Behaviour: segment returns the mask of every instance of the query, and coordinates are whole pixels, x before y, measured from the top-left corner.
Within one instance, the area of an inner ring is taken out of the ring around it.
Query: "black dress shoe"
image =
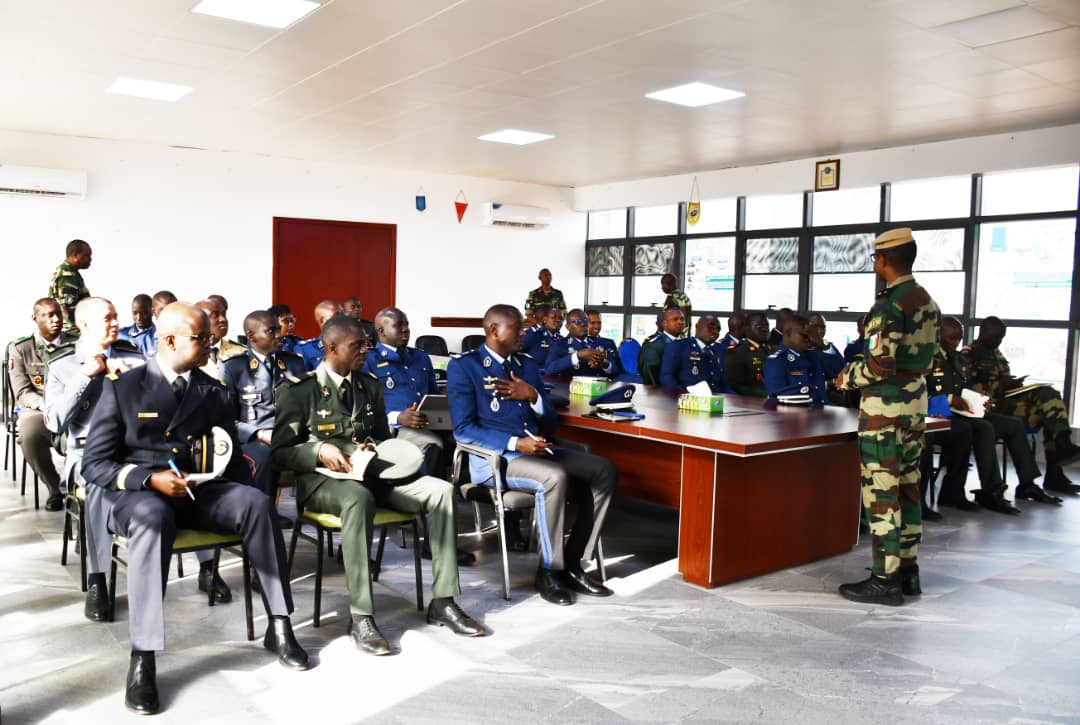
[[[563,582],[562,572],[558,572],[547,569],[539,569],[536,574],[535,583],[536,588],[543,599],[554,604],[565,606],[573,604],[575,600],[572,592],[567,589]]]
[[[288,668],[296,670],[307,670],[309,666],[308,655],[295,639],[290,620],[287,616],[271,616],[264,638],[264,647],[277,655],[279,663]]]
[[[974,496],[977,503],[987,509],[999,513],[1010,515],[1019,515],[1021,511],[1001,495],[993,495],[980,492],[976,492]]]
[[[577,568],[568,568],[565,572],[564,576],[567,586],[572,590],[579,593],[591,596],[604,597],[611,596],[614,592],[603,584],[593,579],[579,567]]]
[[[1073,444],[1069,431],[1064,431],[1055,438],[1055,449],[1051,457],[1054,464],[1058,466],[1064,466],[1074,462],[1080,459],[1080,446]]]
[[[1061,505],[1062,501],[1057,497],[1049,495],[1041,488],[1034,484],[1023,484],[1016,487],[1015,496],[1017,500],[1023,499],[1051,505]]]
[[[978,512],[980,509],[979,505],[975,502],[970,501],[965,498],[962,498],[955,501],[942,502],[939,498],[938,505],[950,507],[966,512]]]
[[[63,510],[64,496],[60,493],[56,493],[54,494],[50,494],[47,499],[44,506],[45,510],[52,512]]]
[[[201,566],[198,578],[198,590],[207,594],[212,581],[214,599],[215,603],[228,603],[232,601],[232,597],[230,589],[220,576],[215,572],[211,566]]]
[[[922,507],[922,521],[940,521],[944,519],[944,516],[936,511],[928,507],[924,504]]]
[[[872,575],[867,579],[856,583],[843,584],[839,588],[839,593],[845,598],[852,601],[864,603],[873,603],[891,606],[899,606],[905,604],[901,584],[900,573],[884,577],[879,577]]]
[[[469,637],[477,637],[486,635],[486,628],[466,614],[452,598],[432,599],[427,612],[427,623],[446,627],[458,635]]]
[[[1052,466],[1043,480],[1043,490],[1075,496],[1080,494],[1080,486],[1073,484],[1067,477],[1059,466]]]
[[[87,619],[96,622],[105,622],[110,621],[110,606],[107,585],[104,574],[90,574],[88,577],[86,598],[84,608],[84,614]]]
[[[916,596],[922,594],[919,576],[919,570],[917,565],[909,567],[900,568],[901,588],[903,595],[908,596]]]
[[[137,651],[133,650],[131,654],[129,669],[126,682],[125,704],[128,709],[138,714],[147,715],[156,714],[160,709],[160,705],[156,682],[156,668],[155,655],[153,651]]]
[[[376,626],[373,616],[369,615],[359,615],[353,614],[350,620],[348,631],[358,649],[366,653],[378,656],[384,656],[392,653],[389,643]]]

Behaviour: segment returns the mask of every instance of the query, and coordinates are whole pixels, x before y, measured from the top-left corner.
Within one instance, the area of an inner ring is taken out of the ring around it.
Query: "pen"
[[[525,428],[525,434],[529,437],[536,441],[541,441],[541,439],[534,435]],[[554,455],[553,451],[549,448],[544,448],[545,452],[549,455]]]
[[[183,474],[181,472],[175,462],[171,457],[168,461],[168,465],[171,470],[177,477],[184,478]],[[190,488],[186,487],[185,489],[189,497],[194,501],[195,499],[194,495]]]

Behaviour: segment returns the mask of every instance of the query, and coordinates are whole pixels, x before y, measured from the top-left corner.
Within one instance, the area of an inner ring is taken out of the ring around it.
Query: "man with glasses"
[[[544,370],[545,375],[554,376],[569,374],[576,375],[615,378],[624,373],[616,350],[614,356],[609,356],[609,350],[600,342],[588,336],[589,318],[583,310],[575,308],[568,313],[566,323],[569,334],[549,352]]]
[[[372,470],[353,472],[353,453],[395,436],[390,429],[383,398],[383,387],[373,375],[362,371],[368,352],[368,340],[358,321],[344,314],[331,317],[321,328],[325,357],[312,374],[296,382],[287,381],[279,388],[271,457],[276,467],[297,473],[297,506],[341,517],[341,547],[349,596],[350,622],[348,632],[359,650],[377,656],[392,654],[391,646],[375,624],[369,550],[377,505],[426,516],[428,537],[433,555],[432,597],[426,620],[463,636],[482,636],[487,630],[461,610],[453,598],[460,594],[454,514],[454,489],[448,482],[423,474],[405,482],[381,480]],[[315,469],[323,467],[344,477],[329,477]]]
[[[263,642],[285,668],[308,669],[308,656],[294,638],[289,617],[292,607],[283,543],[272,499],[250,485],[251,472],[237,445],[232,406],[223,384],[198,370],[205,362],[213,336],[207,314],[186,303],[172,303],[159,316],[159,354],[139,368],[108,376],[94,411],[82,468],[89,482],[114,496],[110,525],[115,532],[127,539],[129,622],[132,649],[125,695],[125,706],[139,714],[152,714],[160,709],[156,677],[156,652],[165,649],[163,600],[174,539],[178,528],[196,528],[224,534],[239,534],[258,577],[269,622]],[[198,471],[193,441],[218,448],[213,439],[213,428],[224,429],[233,446],[223,477],[195,485],[184,473]]]
[[[535,333],[531,328],[524,333],[522,344],[522,352],[530,356],[542,371],[545,367],[548,357],[565,339],[560,333],[564,322],[564,313],[560,308],[545,304],[540,304],[534,309],[537,322]]]

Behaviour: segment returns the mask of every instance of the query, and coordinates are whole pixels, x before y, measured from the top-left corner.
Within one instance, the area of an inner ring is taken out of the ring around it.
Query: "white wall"
[[[239,334],[244,314],[272,303],[272,217],[281,216],[397,224],[396,302],[410,317],[414,337],[431,332],[445,336],[452,350],[469,330],[431,330],[431,315],[478,316],[496,301],[522,306],[540,267],[549,267],[570,304],[581,304],[584,288],[584,215],[570,210],[568,189],[469,177],[460,177],[97,140],[0,131],[0,163],[88,171],[89,187],[85,200],[43,199],[0,196],[0,257],[4,265],[0,330],[4,340],[33,331],[29,310],[33,300],[46,294],[50,276],[72,237],[86,239],[94,249],[93,265],[83,273],[90,291],[116,301],[122,324],[128,324],[131,297],[165,288],[192,302],[216,291],[229,297],[231,334]],[[552,224],[545,230],[511,230],[480,225],[480,206],[486,200],[551,208]],[[462,188],[471,205],[459,226],[452,202]],[[414,209],[414,195],[423,186],[429,207],[421,214]]]
[[[1051,128],[849,153],[825,154],[812,158],[757,166],[704,171],[697,174],[703,199],[712,199],[748,195],[799,192],[813,189],[815,161],[833,158],[841,159],[841,188],[857,188],[881,183],[1073,163],[1080,161],[1080,124]],[[580,187],[573,191],[573,207],[580,211],[677,203],[687,200],[694,173]]]

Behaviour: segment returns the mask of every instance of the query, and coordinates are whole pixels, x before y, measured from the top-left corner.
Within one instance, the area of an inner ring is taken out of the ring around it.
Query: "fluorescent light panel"
[[[698,107],[730,100],[744,96],[744,93],[699,82],[694,82],[645,94],[645,97],[690,107]]]
[[[318,8],[320,3],[309,0],[201,0],[191,11],[195,13],[207,15],[274,28],[285,28]]]
[[[193,89],[189,86],[143,80],[124,77],[119,77],[106,89],[106,93],[121,95],[125,95],[155,100],[174,102],[185,96]]]
[[[517,145],[525,145],[554,138],[554,135],[511,129],[505,129],[478,137],[479,140]]]

